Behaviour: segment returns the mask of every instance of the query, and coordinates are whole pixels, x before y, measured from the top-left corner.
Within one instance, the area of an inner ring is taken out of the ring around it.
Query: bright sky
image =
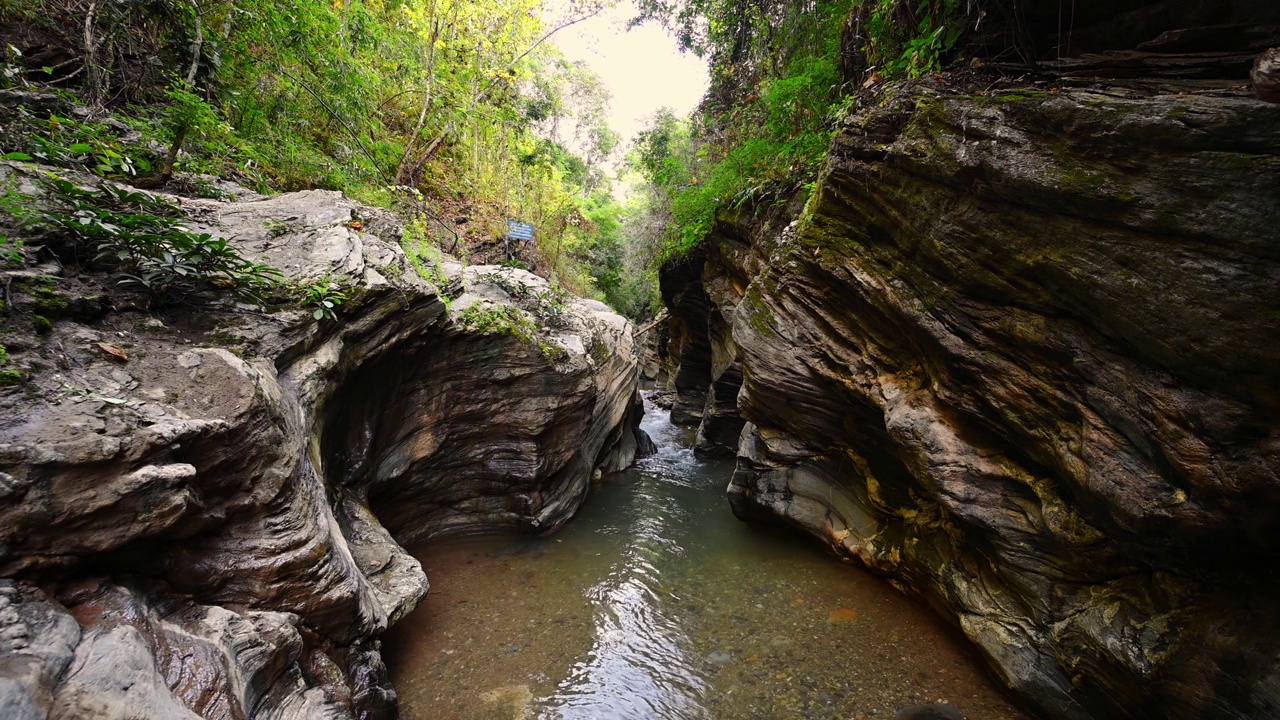
[[[678,115],[686,115],[694,109],[707,89],[708,75],[705,62],[693,55],[679,53],[675,38],[653,22],[631,30],[626,29],[626,22],[638,14],[631,0],[624,0],[597,16],[559,32],[552,39],[569,60],[582,60],[599,76],[612,95],[610,125],[620,135],[624,149],[642,127],[642,120],[664,105],[670,107]],[[559,4],[553,0],[545,4],[550,9]]]

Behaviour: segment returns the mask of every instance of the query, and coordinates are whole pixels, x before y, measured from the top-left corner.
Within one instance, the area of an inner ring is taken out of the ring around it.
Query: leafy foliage
[[[504,271],[479,275],[477,280],[498,285],[515,301],[518,307],[524,311],[542,327],[557,327],[563,324],[564,316],[571,298],[563,289],[553,285],[543,289],[538,285],[524,283],[518,278]]]
[[[887,75],[914,77],[938,70],[943,57],[954,48],[965,30],[960,0],[868,0],[861,9],[861,15],[866,21],[867,46],[866,53],[870,62],[880,66]]]
[[[19,384],[24,381],[25,377],[21,371],[10,368],[3,367],[9,364],[10,360],[7,349],[4,345],[0,344],[0,387]]]
[[[459,323],[469,332],[484,334],[493,333],[513,335],[524,343],[532,344],[536,342],[537,326],[531,319],[517,308],[510,305],[488,305],[484,303],[476,303],[466,308],[459,317]]]
[[[127,147],[101,122],[76,120],[51,114],[46,118],[40,118],[28,113],[20,113],[20,121],[8,127],[10,138],[24,140],[23,148],[4,153],[3,159],[42,163],[83,170],[105,177],[128,179],[151,170],[152,166],[145,149]],[[1,147],[13,147],[7,141]]]
[[[337,320],[336,308],[348,299],[347,293],[339,285],[328,278],[321,279],[298,287],[300,302],[305,308],[311,308],[314,319],[318,321],[327,318],[331,320]]]
[[[478,302],[466,308],[460,315],[458,319],[459,324],[469,332],[484,334],[493,333],[511,335],[524,344],[537,349],[539,353],[548,364],[554,365],[568,360],[568,352],[562,347],[544,338],[536,320],[520,308],[512,305],[494,305],[482,302]]]
[[[181,299],[211,299],[227,292],[245,300],[260,300],[262,292],[278,284],[280,273],[269,266],[247,260],[224,239],[193,231],[184,225],[175,206],[150,194],[108,184],[86,189],[59,177],[43,179],[47,203],[37,208],[28,222],[30,229],[46,231],[66,258],[81,265],[99,265],[117,270],[121,283],[148,291],[154,305],[165,305]]]
[[[23,246],[23,241],[19,239],[11,239],[9,236],[0,234],[0,267],[7,266],[19,266],[23,264],[23,258],[21,250]]]

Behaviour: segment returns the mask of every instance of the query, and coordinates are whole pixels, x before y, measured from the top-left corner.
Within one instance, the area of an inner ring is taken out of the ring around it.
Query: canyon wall
[[[914,82],[872,94],[844,119],[816,188],[802,210],[751,218],[723,214],[713,235],[695,254],[663,271],[663,294],[672,315],[678,411],[715,447],[738,425],[738,466],[727,493],[741,518],[786,522],[883,575],[960,625],[1002,679],[1040,714],[1058,718],[1265,718],[1280,712],[1280,582],[1273,569],[1280,542],[1280,239],[1280,109],[1224,82],[1075,80],[1062,76],[1039,84]]]
[[[425,597],[428,578],[402,546],[446,535],[502,528],[546,533],[566,521],[585,498],[594,475],[629,466],[642,438],[632,326],[600,303],[566,296],[523,270],[440,262],[419,273],[400,245],[399,220],[332,192],[312,191],[267,198],[244,193],[238,202],[176,198],[195,227],[229,238],[245,255],[282,269],[290,280],[334,279],[351,288],[337,320],[315,320],[310,309],[263,310],[246,304],[145,313],[128,306],[107,278],[68,273],[54,263],[11,279],[15,314],[42,303],[65,311],[42,336],[4,337],[15,363],[30,375],[26,383],[0,393],[0,716],[7,718],[394,718],[395,696],[382,663],[378,636]],[[28,191],[34,167],[9,163],[4,176]]]

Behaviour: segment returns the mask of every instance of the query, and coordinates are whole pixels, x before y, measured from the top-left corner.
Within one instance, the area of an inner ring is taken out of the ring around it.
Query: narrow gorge
[[[1280,5],[1273,0],[584,0],[262,0],[258,2],[0,0],[0,720],[1025,720],[1265,720],[1280,716],[1280,79]],[[612,101],[648,108],[620,121]],[[698,97],[677,108],[675,88],[688,85]]]

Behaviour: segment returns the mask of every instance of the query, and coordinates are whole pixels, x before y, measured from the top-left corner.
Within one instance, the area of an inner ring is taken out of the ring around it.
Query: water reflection
[[[628,539],[620,562],[614,564],[605,579],[587,589],[586,595],[595,605],[595,642],[586,659],[574,665],[569,677],[560,684],[556,693],[538,702],[546,708],[538,717],[559,720],[597,720],[601,718],[709,718],[699,699],[707,687],[689,660],[690,648],[679,621],[663,607],[660,595],[664,591],[659,566],[664,558],[685,554],[668,525],[684,521],[685,513],[672,497],[639,491],[633,496],[632,522],[623,536]],[[652,428],[661,433],[666,428]]]
[[[581,514],[552,538],[468,538],[431,545],[417,552],[433,584],[425,605],[400,623],[388,639],[385,652],[406,720],[503,718],[693,720],[751,718],[890,718],[898,705],[947,700],[959,704],[968,717],[1001,720],[1021,717],[978,670],[974,656],[931,616],[876,579],[816,551],[811,543],[737,522],[723,497],[733,463],[697,461],[689,449],[693,432],[672,427],[663,412],[650,412],[644,426],[660,447],[660,453],[595,489]]]

